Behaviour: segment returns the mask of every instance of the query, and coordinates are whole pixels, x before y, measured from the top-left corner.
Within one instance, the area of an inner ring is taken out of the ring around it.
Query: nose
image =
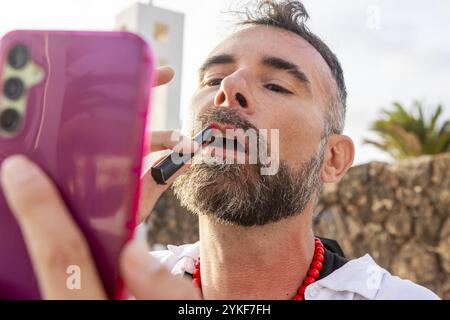
[[[247,80],[244,74],[240,73],[241,74],[235,73],[224,78],[221,82],[220,88],[215,97],[214,102],[215,107],[233,107],[239,109],[238,111],[250,114],[254,113],[254,104],[252,95],[248,86]]]

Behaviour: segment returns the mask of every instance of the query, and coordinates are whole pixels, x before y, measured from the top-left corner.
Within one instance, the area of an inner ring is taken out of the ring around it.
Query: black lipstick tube
[[[190,160],[197,153],[193,153],[189,155],[185,155],[179,154],[179,156],[183,161],[180,163],[174,163],[173,159],[173,155],[176,151],[172,151],[171,153],[159,161],[156,165],[151,168],[151,173],[153,178],[157,183],[161,185],[165,185],[170,178]],[[213,130],[213,126],[205,128],[196,135],[192,140],[197,142],[200,146],[209,139],[211,138]],[[201,146],[197,151],[201,150]]]

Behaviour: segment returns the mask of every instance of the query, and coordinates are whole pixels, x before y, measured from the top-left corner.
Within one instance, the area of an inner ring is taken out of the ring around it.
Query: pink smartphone
[[[56,184],[66,204],[87,239],[105,288],[110,298],[122,298],[123,290],[118,268],[118,260],[122,247],[133,235],[138,204],[141,162],[146,144],[145,135],[151,88],[154,72],[153,56],[150,47],[139,37],[129,32],[24,31],[14,31],[4,35],[0,43],[0,161],[13,154],[23,154],[41,166]],[[0,192],[0,299],[37,299],[41,298],[34,272],[19,228],[9,209],[2,192]]]

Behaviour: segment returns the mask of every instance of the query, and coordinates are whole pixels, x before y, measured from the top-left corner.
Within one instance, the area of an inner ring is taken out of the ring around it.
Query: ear
[[[325,183],[336,182],[340,180],[342,176],[346,173],[353,163],[354,159],[354,154],[355,150],[353,142],[351,138],[347,136],[343,135],[336,134],[332,134],[328,139],[328,146],[325,157],[321,175],[322,181]]]

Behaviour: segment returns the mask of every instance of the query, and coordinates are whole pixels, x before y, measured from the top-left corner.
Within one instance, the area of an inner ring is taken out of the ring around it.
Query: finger
[[[128,291],[137,299],[154,300],[152,299],[167,300],[193,300],[200,299],[199,292],[190,281],[173,275],[161,264],[154,258],[149,253],[146,245],[134,239],[126,245],[122,253],[120,263],[121,269],[121,273]]]
[[[152,153],[145,158],[145,170],[141,178],[141,193],[138,211],[138,221],[139,223],[143,221],[149,216],[154,205],[162,194],[175,180],[179,176],[185,172],[190,167],[190,161],[183,166],[167,181],[165,185],[158,185],[151,174],[151,168],[158,162],[165,157],[158,154],[156,151],[171,149],[182,154],[192,154],[198,151],[201,145],[176,131],[152,131],[151,146]]]
[[[158,131],[152,131],[151,135],[151,139],[150,152],[152,152],[169,149],[179,152],[189,153],[193,153],[200,147],[199,144],[188,137],[175,130],[162,130]]]
[[[173,68],[169,66],[165,66],[157,68],[156,73],[155,87],[160,86],[166,84],[172,80],[174,76],[174,72],[175,73]]]
[[[189,169],[190,164],[188,162],[182,167],[167,181],[165,185],[161,185],[156,182],[151,174],[151,170],[149,169],[145,172],[141,179],[141,194],[139,202],[138,212],[137,217],[138,223],[143,222],[151,213],[154,206],[160,197],[176,179],[178,176],[182,175],[185,171]],[[155,164],[160,160],[158,160],[153,162]]]
[[[106,296],[89,250],[87,242],[63,203],[55,187],[42,170],[23,156],[17,155],[4,160],[1,169],[1,181],[6,199],[19,225],[30,256],[43,298],[48,299],[102,299]]]

